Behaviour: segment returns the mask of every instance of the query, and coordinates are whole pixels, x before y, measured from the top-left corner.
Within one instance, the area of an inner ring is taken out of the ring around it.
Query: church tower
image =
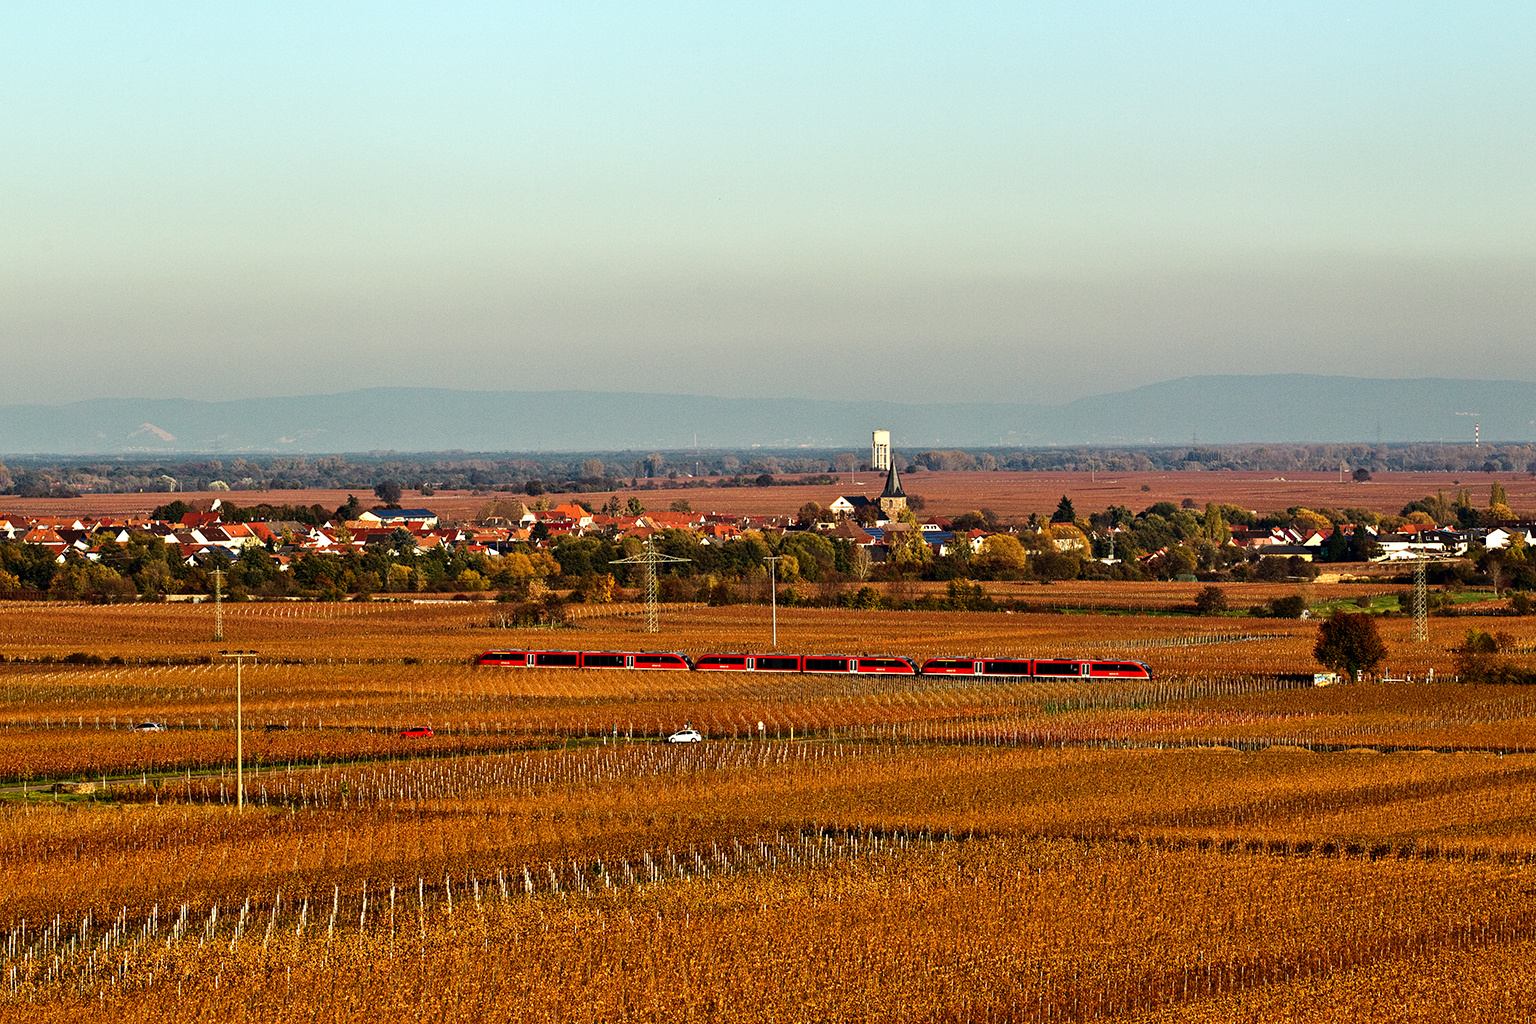
[[[894,457],[889,464],[886,482],[884,489],[878,500],[879,507],[885,519],[894,519],[899,511],[907,507],[907,499],[901,486],[897,472]]]

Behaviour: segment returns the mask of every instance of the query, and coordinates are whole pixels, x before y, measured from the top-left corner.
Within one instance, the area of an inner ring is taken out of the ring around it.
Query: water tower
[[[888,470],[891,463],[891,436],[889,430],[874,430],[872,437],[872,444],[870,465],[873,470],[880,471]]]

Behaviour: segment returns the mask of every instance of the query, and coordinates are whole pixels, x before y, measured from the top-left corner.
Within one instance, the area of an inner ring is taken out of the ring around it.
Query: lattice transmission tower
[[[1426,643],[1428,639],[1427,618],[1427,559],[1421,557],[1415,565],[1413,599],[1414,628],[1413,639],[1416,643]]]
[[[659,633],[658,588],[657,565],[663,563],[686,563],[692,560],[663,554],[656,550],[651,538],[647,538],[643,549],[639,554],[613,561],[609,564],[634,565],[644,565],[645,569],[647,631],[651,633]]]
[[[226,573],[220,569],[214,569],[208,575],[212,577],[214,582],[215,628],[214,640],[223,641],[222,589],[222,583]]]

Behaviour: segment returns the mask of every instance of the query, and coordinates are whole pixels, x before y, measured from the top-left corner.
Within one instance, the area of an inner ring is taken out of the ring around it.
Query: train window
[[[1092,673],[1109,673],[1136,675],[1141,676],[1146,672],[1141,665],[1133,663],[1094,662],[1091,669]]]
[[[696,666],[700,668],[746,668],[746,656],[732,656],[712,655],[700,658]]]
[[[1004,675],[1013,676],[1030,674],[1030,662],[1026,660],[988,660],[983,662],[983,674],[992,675]]]
[[[755,660],[755,668],[760,671],[800,671],[800,658],[796,656],[757,656]]]
[[[923,664],[923,672],[955,672],[972,673],[974,669],[974,662],[969,659],[932,659]]]
[[[579,663],[579,652],[536,652],[534,656],[536,665],[543,667],[577,667]]]
[[[1034,674],[1038,676],[1054,676],[1063,677],[1080,675],[1080,663],[1075,661],[1035,661],[1034,666]]]
[[[526,660],[526,654],[522,652],[515,652],[499,651],[497,652],[487,652],[481,656],[480,661],[484,664],[517,665],[523,665]]]
[[[819,657],[807,656],[804,660],[804,671],[808,673],[821,672],[835,672],[840,673],[849,671],[849,659],[833,657]]]
[[[583,666],[591,668],[621,668],[626,667],[625,655],[618,653],[584,653],[582,657]]]
[[[635,668],[686,668],[686,663],[681,656],[665,654],[638,654],[634,656]]]

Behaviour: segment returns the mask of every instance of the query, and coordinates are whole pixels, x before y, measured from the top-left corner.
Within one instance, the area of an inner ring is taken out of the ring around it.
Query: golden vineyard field
[[[622,607],[559,631],[493,629],[487,603],[226,606],[224,642],[214,643],[209,607],[0,606],[0,1011],[27,1020],[498,1020],[649,1021],[1524,1020],[1536,999],[1527,962],[1536,938],[1536,691],[1446,681],[1464,620],[1431,620],[1431,644],[1413,644],[1410,620],[1382,619],[1394,681],[1314,689],[1284,675],[1313,672],[1314,622],[1153,616],[779,611],[780,649],[853,653],[1010,653],[1141,658],[1158,672],[1154,681],[960,681],[936,678],[744,677],[472,668],[471,655],[494,647],[767,651],[766,608],[671,609],[657,638]],[[216,656],[221,648],[262,652],[243,672],[246,808],[235,808],[234,668]],[[660,742],[688,722],[708,737],[694,746]],[[1499,625],[1530,641],[1532,625],[1511,617]],[[120,663],[59,664],[74,651]],[[400,738],[410,725],[432,725],[432,738]],[[165,722],[163,734],[131,731],[142,720]]]

